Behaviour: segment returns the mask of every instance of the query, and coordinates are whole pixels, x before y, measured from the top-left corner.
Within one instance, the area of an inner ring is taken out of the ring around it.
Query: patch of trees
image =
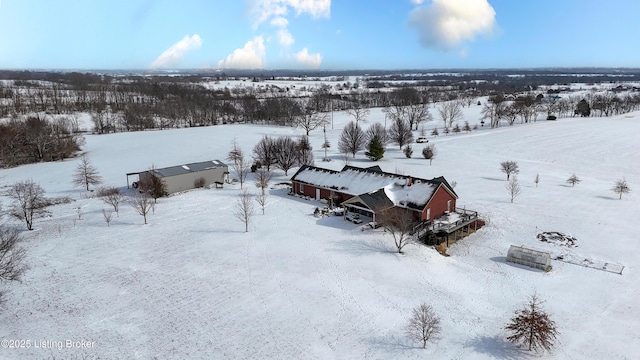
[[[273,138],[269,136],[265,136],[254,146],[253,153],[254,160],[256,164],[256,168],[265,167],[267,171],[271,171],[272,166],[284,171],[286,176],[289,170],[295,167],[305,165],[314,165],[314,160],[311,145],[307,136],[301,136],[297,141],[287,136],[277,138]]]
[[[370,107],[383,107],[388,118],[397,128],[401,120],[411,130],[417,130],[420,124],[430,120],[429,104],[437,101],[444,103],[436,108],[445,126],[445,134],[461,117],[461,106],[472,106],[480,96],[490,96],[483,106],[483,118],[494,128],[504,123],[513,124],[519,119],[523,123],[535,121],[539,114],[547,113],[547,118],[596,115],[607,116],[640,109],[640,93],[617,88],[599,93],[588,93],[583,100],[571,95],[563,98],[534,92],[539,85],[554,85],[561,81],[599,82],[612,80],[607,76],[572,77],[550,70],[530,71],[522,70],[523,77],[513,77],[501,71],[473,72],[462,74],[420,74],[402,75],[380,72],[360,78],[354,84],[347,81],[334,88],[326,84],[303,86],[297,89],[284,88],[264,80],[276,77],[250,72],[234,72],[235,76],[224,74],[190,73],[183,76],[135,75],[115,72],[111,74],[0,71],[0,78],[9,80],[0,85],[0,118],[10,118],[2,124],[13,128],[1,130],[3,137],[0,162],[6,167],[28,162],[53,160],[70,156],[77,146],[77,123],[70,114],[85,112],[90,114],[95,125],[92,131],[99,134],[116,132],[203,126],[234,123],[258,123],[302,128],[306,134],[325,125],[331,111],[347,111],[359,128],[366,120]],[[47,131],[54,134],[56,145],[54,151],[41,152],[41,142],[32,149],[35,141],[13,133],[35,133],[19,131],[17,124],[40,127],[32,118],[37,117],[41,123],[46,115]],[[260,86],[213,87],[209,84],[231,79],[241,79],[243,73],[252,77]],[[638,74],[625,71],[616,74],[616,81],[638,78]],[[412,84],[392,82],[407,77],[417,81]],[[71,124],[59,124],[61,117],[65,115]],[[579,69],[570,69],[571,74],[581,73]]]
[[[74,131],[75,126],[73,117],[66,117],[30,116],[23,120],[11,119],[0,124],[0,167],[9,167],[29,163],[62,160],[74,155],[84,143],[84,138]]]

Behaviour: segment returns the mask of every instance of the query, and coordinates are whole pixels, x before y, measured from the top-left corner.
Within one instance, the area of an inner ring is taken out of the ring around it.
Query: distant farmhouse
[[[139,181],[132,183],[133,187],[137,187],[138,183],[144,181],[154,175],[161,179],[165,183],[167,194],[193,189],[199,187],[209,187],[213,185],[220,188],[228,178],[229,173],[227,165],[218,160],[212,160],[203,162],[194,163],[131,173],[127,173],[127,184],[129,188],[129,176],[134,175],[138,175]]]
[[[403,209],[412,213],[414,219],[425,229],[431,229],[447,239],[449,234],[454,234],[461,229],[466,229],[468,234],[470,226],[477,227],[477,212],[456,208],[457,194],[444,177],[437,177],[429,180],[410,176],[383,172],[379,166],[360,168],[347,165],[342,170],[337,171],[310,166],[302,166],[292,178],[292,193],[299,195],[325,201],[345,208],[347,212],[354,212],[371,218],[376,223],[376,216],[388,209]]]

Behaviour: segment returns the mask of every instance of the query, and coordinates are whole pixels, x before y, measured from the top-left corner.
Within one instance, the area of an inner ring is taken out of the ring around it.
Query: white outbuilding
[[[549,253],[519,246],[511,245],[507,253],[506,261],[532,267],[547,272],[551,270],[551,257]]]
[[[129,176],[137,174],[140,182],[154,175],[161,179],[165,183],[167,195],[169,194],[201,187],[210,187],[212,186],[221,187],[228,178],[229,171],[227,165],[218,160],[213,160],[209,161],[201,162],[148,170],[135,173],[127,173],[127,184],[129,187]],[[133,186],[136,187],[137,183],[133,182]]]

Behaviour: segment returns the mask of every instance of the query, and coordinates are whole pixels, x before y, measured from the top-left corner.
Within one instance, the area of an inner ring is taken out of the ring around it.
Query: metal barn
[[[220,186],[227,180],[229,172],[227,165],[218,160],[208,161],[181,165],[127,174],[127,183],[129,186],[129,176],[137,174],[140,181],[144,181],[145,178],[150,177],[152,172],[165,183],[167,192],[169,194],[192,189],[199,187],[208,187],[213,185]]]

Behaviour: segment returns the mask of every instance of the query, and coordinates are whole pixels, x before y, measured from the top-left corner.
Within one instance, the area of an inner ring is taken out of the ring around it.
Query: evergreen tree
[[[409,144],[403,148],[403,151],[405,155],[407,158],[411,158],[413,153],[413,150],[411,145]]]
[[[423,148],[422,153],[423,157],[428,160],[430,161],[430,166],[431,164],[433,159],[435,158],[436,154],[435,146],[433,145],[427,145],[427,146]]]
[[[368,151],[364,152],[366,156],[373,161],[377,161],[383,157],[384,155],[385,150],[383,145],[378,136],[374,136],[371,140],[368,145]]]
[[[589,103],[584,99],[582,99],[577,105],[576,109],[574,113],[583,117],[587,117],[590,116],[591,110]]]

